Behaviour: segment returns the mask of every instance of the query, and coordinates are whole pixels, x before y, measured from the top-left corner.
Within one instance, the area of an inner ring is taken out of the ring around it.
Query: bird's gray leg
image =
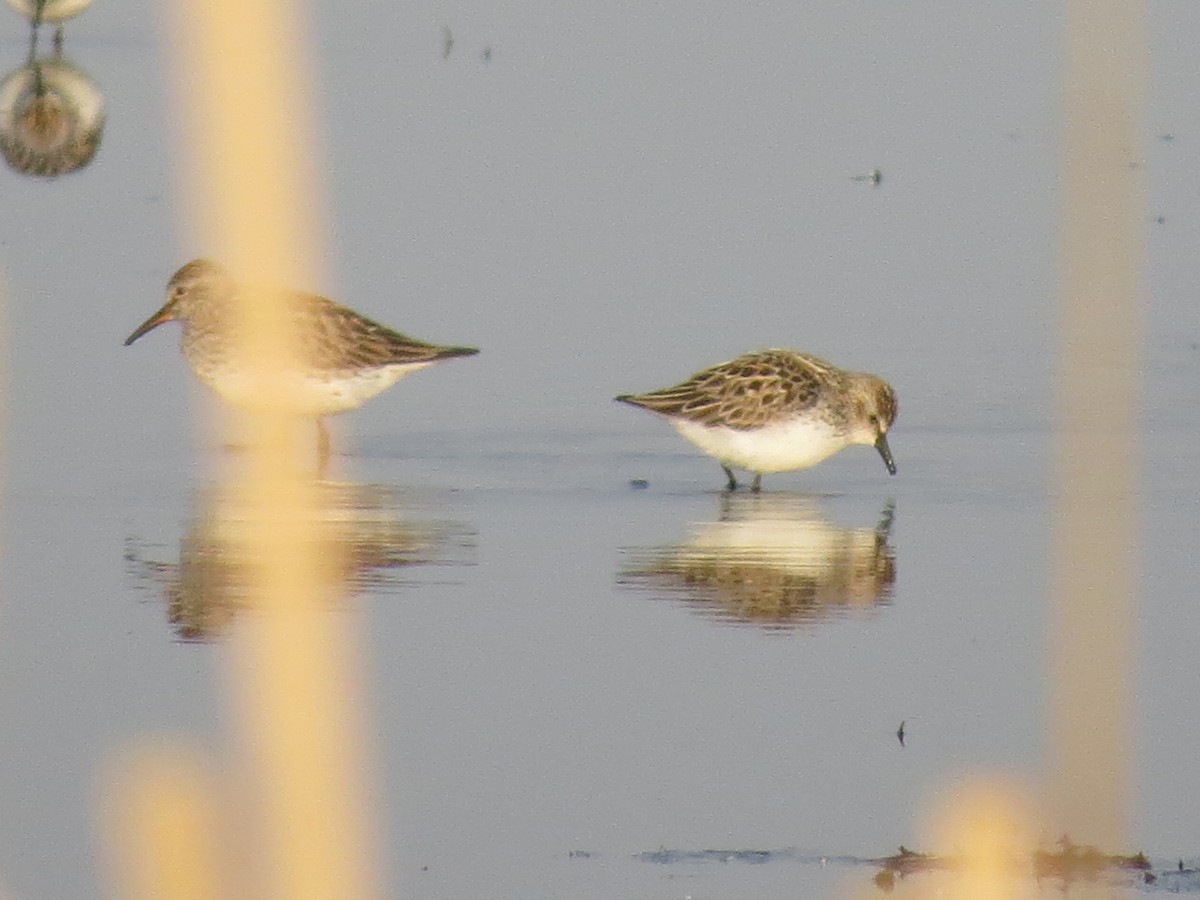
[[[732,491],[736,490],[738,486],[736,479],[732,471],[728,466],[722,465],[723,470],[728,478],[727,486],[727,490]]]
[[[762,476],[761,473],[756,473],[756,474],[752,483],[751,489],[753,493],[759,493],[761,489],[761,480]]]
[[[61,55],[63,49],[64,35],[63,25],[61,23],[56,27],[52,45],[56,55]]]
[[[328,430],[322,418],[316,420],[318,434],[317,459],[317,474],[319,478],[324,478],[326,473],[330,456],[330,438]]]

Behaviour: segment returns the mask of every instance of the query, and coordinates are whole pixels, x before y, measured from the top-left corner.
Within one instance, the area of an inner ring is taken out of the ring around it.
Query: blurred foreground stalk
[[[1065,43],[1063,165],[1064,202],[1061,253],[1061,320],[1056,419],[1058,426],[1049,653],[1048,772],[1039,839],[1032,809],[1017,784],[968,778],[954,789],[931,835],[938,850],[955,853],[956,868],[939,882],[896,884],[897,895],[919,897],[949,895],[994,900],[1061,893],[1066,886],[1035,883],[1029,859],[1037,841],[1056,840],[1066,863],[1073,848],[1103,854],[1128,853],[1126,830],[1130,791],[1133,658],[1139,517],[1137,414],[1140,400],[1145,207],[1139,148],[1148,64],[1144,0],[1069,0]],[[1114,896],[1124,891],[1108,878],[1071,883],[1073,896]]]
[[[1124,847],[1130,791],[1133,656],[1139,515],[1137,416],[1140,398],[1145,208],[1140,149],[1148,61],[1144,0],[1072,0],[1068,5],[1064,102],[1064,226],[1062,248],[1062,314],[1058,397],[1057,498],[1050,647],[1050,780],[1053,829],[1112,852]]]
[[[256,613],[234,636],[233,668],[227,673],[239,726],[238,746],[246,753],[248,790],[235,797],[228,781],[218,786],[245,817],[244,880],[233,895],[272,898],[369,898],[375,895],[369,858],[372,839],[361,776],[365,768],[356,651],[345,614],[328,614],[342,592],[332,573],[343,570],[320,539],[318,496],[298,460],[297,427],[288,405],[285,372],[295,356],[293,335],[279,293],[263,288],[243,308],[244,351],[263,395],[280,401],[252,418],[249,450],[236,477],[246,520],[244,558],[256,561]],[[320,207],[311,154],[315,144],[304,74],[308,68],[303,11],[285,0],[176,0],[171,11],[172,40],[167,58],[174,64],[175,101],[181,119],[180,150],[187,165],[192,236],[247,282],[284,285],[316,282],[311,265],[321,258],[314,211]],[[197,812],[186,812],[186,798],[201,792],[180,790],[152,764],[132,771],[126,796],[134,805],[125,840],[145,833],[146,817],[173,816],[199,830]],[[202,876],[198,888],[151,894],[157,898],[210,896]],[[201,872],[212,860],[193,859],[191,867]]]

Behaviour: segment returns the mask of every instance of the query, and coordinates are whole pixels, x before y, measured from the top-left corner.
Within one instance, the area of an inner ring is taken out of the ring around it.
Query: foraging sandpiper
[[[678,385],[644,394],[617,396],[616,400],[638,406],[665,417],[682,436],[719,461],[727,477],[729,491],[737,488],[733,467],[755,473],[751,490],[760,491],[762,474],[811,467],[852,444],[872,445],[878,450],[890,474],[897,472],[886,437],[898,411],[895,393],[889,384],[872,374],[845,371],[813,356],[779,348],[748,353],[700,372]]]

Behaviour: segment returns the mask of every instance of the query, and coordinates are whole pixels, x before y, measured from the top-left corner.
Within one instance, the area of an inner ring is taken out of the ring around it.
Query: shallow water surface
[[[383,16],[366,7],[315,8],[313,74],[326,145],[315,149],[328,182],[326,283],[308,285],[419,338],[481,346],[480,356],[419,373],[339,422],[324,526],[345,551],[341,595],[323,614],[348,623],[362,645],[383,895],[435,900],[480,897],[797,897],[873,890],[874,859],[925,845],[927,811],[966,772],[997,771],[1038,779],[1044,748],[1058,241],[1058,15],[982,3],[885,8],[865,0],[819,10],[784,6],[529,4],[422,6]],[[66,55],[103,93],[105,120],[96,151],[81,169],[52,178],[0,167],[6,336],[3,594],[0,604],[0,892],[11,898],[104,896],[98,779],[118,751],[156,736],[179,735],[220,758],[233,731],[222,679],[231,634],[254,625],[229,542],[240,526],[237,498],[225,494],[223,442],[165,327],[127,349],[121,339],[161,303],[165,281],[180,263],[207,252],[188,226],[162,40],[149,3],[107,0],[67,26]],[[1154,78],[1143,145],[1150,211],[1144,372],[1142,569],[1131,844],[1163,871],[1197,855],[1200,715],[1195,574],[1200,307],[1193,301],[1200,200],[1192,174],[1200,133],[1192,50],[1200,34],[1194,3],[1154,6]],[[723,473],[654,418],[610,402],[613,394],[659,387],[748,349],[781,344],[888,377],[900,397],[891,479],[871,448],[851,448],[811,471],[767,476],[763,495],[723,494]],[[0,68],[26,65],[29,39],[18,16],[0,17]],[[852,179],[879,166],[880,184]],[[456,39],[443,59],[442,26]]]

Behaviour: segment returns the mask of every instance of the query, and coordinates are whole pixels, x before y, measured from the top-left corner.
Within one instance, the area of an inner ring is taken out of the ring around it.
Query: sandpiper
[[[323,472],[329,456],[329,434],[322,417],[356,408],[406,375],[440,360],[477,354],[477,348],[431,345],[405,336],[319,295],[290,291],[285,295],[289,313],[295,318],[301,365],[294,378],[292,397],[296,414],[315,418],[318,430],[318,469]],[[183,325],[181,349],[188,364],[200,381],[233,405],[251,409],[262,404],[238,359],[238,348],[232,332],[237,318],[236,305],[243,300],[245,290],[221,266],[207,259],[196,259],[182,266],[168,282],[166,303],[127,337],[125,347],[164,322],[179,320]]]
[[[762,474],[811,467],[853,443],[875,446],[890,474],[897,472],[886,437],[898,411],[895,393],[889,384],[874,375],[843,370],[817,357],[782,349],[770,349],[748,353],[697,373],[678,385],[639,395],[621,395],[614,399],[640,407],[663,416],[687,439],[720,462],[727,477],[729,491],[737,488],[733,467],[755,473],[751,490],[760,491]]]

